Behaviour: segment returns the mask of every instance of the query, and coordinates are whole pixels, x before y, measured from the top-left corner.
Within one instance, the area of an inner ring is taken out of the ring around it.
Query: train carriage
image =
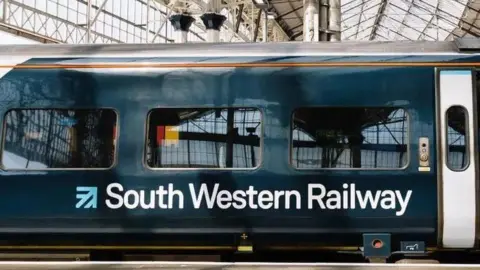
[[[2,122],[0,210],[0,250],[175,251],[181,250],[199,253],[260,252],[264,250],[358,250],[366,257],[388,257],[392,254],[422,254],[429,250],[458,250],[468,252],[478,249],[478,90],[480,58],[478,40],[431,42],[228,44],[82,45],[4,46],[0,48],[0,118]]]

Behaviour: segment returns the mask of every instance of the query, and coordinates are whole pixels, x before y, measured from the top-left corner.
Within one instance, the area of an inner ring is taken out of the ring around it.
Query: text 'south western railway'
[[[155,189],[149,190],[140,190],[126,189],[118,182],[107,185],[106,192],[105,206],[111,209],[118,209],[122,208],[133,209],[139,208],[144,209],[184,209],[186,200],[191,200],[194,209],[211,208],[227,209],[231,208],[238,209],[259,209],[263,210],[276,209],[300,209],[304,208],[311,209],[333,210],[348,209],[376,209],[388,211],[394,211],[396,216],[404,215],[412,194],[411,189],[404,192],[397,190],[357,190],[354,184],[342,184],[342,190],[328,190],[323,184],[308,184],[306,194],[295,190],[258,190],[251,186],[245,190],[236,190],[232,191],[221,189],[218,183],[209,188],[206,184],[197,185],[192,183],[188,185],[188,194],[175,188],[173,183],[165,186],[159,186]],[[77,203],[76,208],[97,208],[97,187],[77,187]],[[302,196],[307,196],[306,200],[302,200]]]

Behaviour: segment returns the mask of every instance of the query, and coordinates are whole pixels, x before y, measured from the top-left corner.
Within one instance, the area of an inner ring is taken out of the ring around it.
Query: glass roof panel
[[[383,27],[379,27],[377,30],[376,35],[376,39],[379,40],[393,40],[394,38],[394,33],[388,29]]]
[[[448,38],[466,35],[460,25],[465,25],[464,15],[468,5],[472,0],[350,0],[341,6],[342,16],[342,40],[444,40]],[[451,34],[455,29],[455,34]]]
[[[347,14],[342,14],[342,28],[348,31],[342,32],[342,39],[351,40],[357,40],[365,35],[368,31],[372,29],[379,11],[382,0],[360,0],[350,4],[351,3],[346,4],[351,7],[349,8],[341,7],[342,10],[347,10]]]
[[[443,40],[448,36],[450,32],[444,30],[437,27],[435,26],[437,25],[433,25],[427,29],[426,30],[426,35],[430,36],[434,38],[434,40]]]

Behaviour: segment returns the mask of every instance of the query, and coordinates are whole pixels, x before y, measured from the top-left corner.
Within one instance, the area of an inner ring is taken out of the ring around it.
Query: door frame
[[[478,111],[477,104],[476,71],[474,67],[450,67],[448,68],[435,68],[435,100],[436,140],[437,192],[438,213],[437,236],[437,246],[443,248],[474,248],[478,246],[479,226],[479,178],[478,127],[477,123]],[[446,153],[447,155],[446,143],[448,128],[446,125],[446,112],[450,107],[458,104],[467,110],[467,124],[468,130],[467,134],[469,154],[469,164],[463,171],[452,171],[446,165]],[[442,72],[446,72],[445,76],[466,76],[463,78],[457,78],[465,84],[470,82],[471,94],[463,97],[454,94],[455,86],[442,82]],[[453,175],[470,178],[463,186],[454,185]],[[467,218],[458,220],[456,218],[459,211],[452,211],[452,206],[461,209],[467,209]],[[445,193],[445,185],[449,186],[446,188],[458,187],[458,193]],[[460,224],[466,224],[466,231],[455,229],[455,223]],[[455,239],[462,231],[465,232],[465,239]],[[442,100],[442,95],[450,95],[446,100]],[[462,199],[464,199],[463,205],[459,205]],[[445,207],[446,203],[450,205],[449,209]],[[473,206],[467,207],[472,202]],[[459,198],[460,202],[456,203]]]

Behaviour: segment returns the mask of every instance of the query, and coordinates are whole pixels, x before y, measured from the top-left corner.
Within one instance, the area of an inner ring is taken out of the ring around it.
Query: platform
[[[293,270],[361,270],[373,269],[378,270],[386,269],[405,270],[417,270],[415,269],[428,270],[441,269],[446,270],[453,269],[476,270],[480,270],[480,265],[418,264],[354,264],[308,263],[302,264],[292,263],[294,264],[276,263],[214,263],[190,262],[186,263],[172,262],[123,262],[119,263],[105,262],[15,262],[0,262],[0,270],[81,270],[109,270],[113,269],[130,270],[138,269],[145,270],[152,270],[156,269],[167,270],[181,269],[184,270],[221,270],[240,269],[245,270],[249,269],[260,270],[272,270],[276,269]]]

